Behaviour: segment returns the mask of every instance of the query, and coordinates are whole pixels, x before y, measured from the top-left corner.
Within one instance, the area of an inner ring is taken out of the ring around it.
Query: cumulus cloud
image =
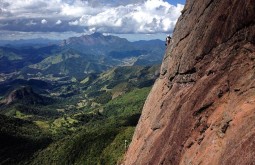
[[[148,0],[143,3],[139,4],[130,4],[125,6],[121,6],[110,8],[95,15],[84,15],[80,17],[79,21],[79,25],[86,27],[93,27],[97,29],[97,31],[104,32],[114,31],[118,33],[151,33],[164,32],[168,32],[172,30],[180,14],[180,12],[183,8],[183,5],[178,4],[176,7],[162,0]]]
[[[30,30],[35,32],[48,31],[56,32],[61,31],[70,31],[79,32],[83,31],[88,32],[95,31],[105,33],[143,33],[147,34],[160,33],[168,33],[172,31],[179,16],[184,6],[180,4],[173,5],[164,0],[121,0],[117,1],[101,0],[22,0],[1,0],[0,5],[0,19],[3,24],[8,24],[8,26],[0,26],[0,30],[4,30],[27,31],[28,25]]]
[[[41,22],[41,24],[47,24],[47,20],[46,19],[42,19]]]
[[[79,21],[77,20],[73,21],[72,21],[68,23],[69,25],[74,26],[79,24]]]
[[[57,20],[57,22],[55,24],[59,25],[60,24],[63,22],[61,20]]]

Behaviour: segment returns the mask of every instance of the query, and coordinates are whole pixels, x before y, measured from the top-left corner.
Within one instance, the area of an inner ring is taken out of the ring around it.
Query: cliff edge
[[[187,0],[185,7],[176,25],[173,35],[171,44],[168,48],[161,67],[161,76],[156,82],[148,97],[143,109],[142,115],[140,119],[131,143],[124,159],[124,165],[140,165],[149,164],[153,165],[202,164],[255,164],[255,18],[255,0],[249,0],[242,1],[238,0]]]

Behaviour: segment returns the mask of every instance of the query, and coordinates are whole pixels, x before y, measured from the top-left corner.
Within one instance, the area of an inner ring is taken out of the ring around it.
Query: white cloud
[[[94,27],[92,28],[91,29],[90,27],[89,32],[92,33],[96,32],[96,28]]]
[[[42,19],[41,22],[41,24],[47,24],[47,20],[46,19]]]
[[[70,31],[72,27],[75,32],[77,26],[81,26],[88,31],[95,31],[107,33],[160,33],[171,32],[184,6],[179,4],[176,6],[170,4],[164,0],[133,0],[119,1],[97,0],[24,0],[1,0],[0,5],[1,10],[0,19],[9,24],[8,20],[24,19],[27,24],[33,25],[34,22],[30,22],[28,21],[33,20],[49,25],[43,29],[50,27],[50,30],[58,29],[60,24],[65,25],[61,28],[66,28],[67,31]],[[19,26],[12,21],[16,31]],[[34,27],[34,31],[42,29]]]
[[[108,32],[113,30],[119,33],[151,33],[168,32],[173,30],[175,24],[179,16],[182,9],[183,9],[183,5],[174,6],[162,0],[148,0],[143,3],[135,4],[130,4],[125,6],[121,6],[110,8],[95,15],[83,15],[79,20],[79,25],[86,27],[95,27],[99,31],[104,32]]]
[[[75,6],[67,4],[63,4],[62,6],[61,4],[61,13],[59,14],[63,15],[77,17],[83,14],[84,14],[84,8],[81,6]]]
[[[55,24],[59,25],[60,24],[63,22],[61,20],[57,20],[57,22]]]
[[[68,23],[69,25],[74,26],[79,24],[79,21],[77,20],[73,21],[72,21]]]
[[[30,26],[37,25],[37,23],[32,20],[30,20],[26,25]]]

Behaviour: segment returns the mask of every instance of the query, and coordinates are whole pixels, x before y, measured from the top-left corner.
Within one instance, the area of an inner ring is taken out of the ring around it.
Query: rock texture
[[[173,36],[173,40],[164,57],[161,69],[161,76],[156,82],[144,106],[143,112],[128,150],[123,162],[126,165],[143,165],[148,164],[152,165],[163,164],[167,165],[188,164],[200,165],[209,164],[215,165],[232,164],[255,164],[255,0],[249,0],[241,1],[239,0],[187,0],[184,10],[176,25]]]

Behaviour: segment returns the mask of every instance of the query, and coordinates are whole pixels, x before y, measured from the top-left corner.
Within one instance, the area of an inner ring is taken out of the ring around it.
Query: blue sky
[[[177,3],[184,4],[185,4],[186,0],[167,0],[168,3],[176,5]]]
[[[79,36],[85,34],[90,34],[94,32],[100,32],[106,34],[112,34],[128,38],[129,40],[150,39],[164,39],[165,34],[171,34],[174,28],[176,22],[184,6],[184,0],[25,0],[0,0],[0,38],[10,40],[19,39],[38,38],[38,37],[54,39],[62,39],[74,36]]]

